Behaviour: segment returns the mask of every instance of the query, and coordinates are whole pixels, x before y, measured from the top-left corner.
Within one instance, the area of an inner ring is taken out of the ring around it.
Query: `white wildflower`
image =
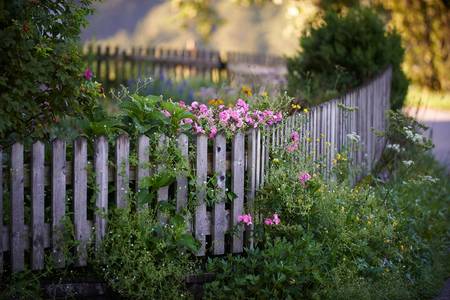
[[[402,162],[404,165],[409,167],[410,166],[414,164],[414,161],[410,160],[405,160],[407,161],[402,161]]]
[[[391,149],[395,151],[396,152],[400,152],[401,150],[400,145],[398,144],[389,144],[385,147],[388,149]]]
[[[354,142],[358,142],[360,141],[360,137],[356,132],[352,132],[348,134],[347,133],[347,138]]]

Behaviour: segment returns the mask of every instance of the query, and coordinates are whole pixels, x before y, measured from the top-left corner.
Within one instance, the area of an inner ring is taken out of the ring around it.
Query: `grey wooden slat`
[[[150,141],[148,137],[144,135],[140,135],[138,139],[137,152],[138,162],[136,176],[137,176],[136,181],[136,191],[139,193],[141,190],[141,181],[146,177],[150,176],[149,159],[149,149]],[[143,205],[143,208],[149,207],[147,203]]]
[[[262,188],[264,185],[266,169],[267,164],[268,154],[269,132],[268,128],[264,128],[262,132],[261,156],[261,161],[260,180],[260,187]]]
[[[251,128],[248,132],[247,143],[247,174],[248,178],[247,197],[247,206],[250,213],[253,213],[254,201],[256,189],[256,130]],[[254,246],[253,244],[254,242],[252,237],[253,223],[250,227],[250,233],[249,244],[251,250]]]
[[[213,255],[220,255],[225,253],[225,233],[228,228],[225,228],[225,204],[226,172],[226,137],[222,134],[218,134],[214,140],[214,146],[213,159],[214,171],[217,177],[217,187],[218,191],[217,195],[218,199],[217,199],[213,209],[213,228],[212,237]]]
[[[144,135],[140,135],[138,139],[137,151],[138,163],[136,175],[137,175],[136,189],[139,191],[141,186],[140,181],[144,178],[149,176],[150,174],[150,169],[148,164],[149,162],[149,149],[150,141],[148,137]]]
[[[243,214],[244,210],[244,177],[245,141],[243,133],[238,132],[233,138],[232,147],[232,190],[236,197],[232,203],[231,211],[232,226],[237,226],[239,222],[238,221],[238,216]],[[233,235],[232,240],[232,253],[239,253],[243,251],[243,233],[242,226],[238,226],[238,231]]]
[[[66,144],[63,140],[55,139],[52,144],[52,219],[52,248],[54,263],[56,267],[63,267],[65,263],[64,255],[63,251],[64,247],[63,242],[64,244],[64,226],[63,219],[65,215],[66,185]]]
[[[129,188],[129,180],[130,176],[129,169],[129,147],[130,149],[129,141],[129,137],[126,135],[120,135],[116,141],[116,191],[116,207],[125,207],[127,203],[128,192]]]
[[[25,266],[23,236],[24,238],[24,199],[23,170],[24,166],[23,149],[23,144],[19,143],[12,144],[11,155],[11,233],[11,249],[10,253],[11,257],[11,266],[12,272],[16,272],[24,270]]]
[[[188,194],[188,180],[186,176],[182,175],[178,176],[177,177],[177,184],[176,197],[177,201],[176,206],[177,211],[179,211],[187,206]],[[178,137],[178,146],[180,150],[182,155],[187,159],[188,159],[188,139],[187,135],[181,133]]]
[[[95,226],[95,230],[96,236],[95,243],[96,249],[100,249],[99,248],[106,232],[106,225],[107,221],[106,216],[108,209],[108,142],[105,136],[99,136],[95,141],[94,163],[95,167],[96,181],[97,190],[96,201]]]
[[[312,137],[312,141],[311,143],[312,149],[311,149],[313,161],[315,162],[317,158],[317,134],[318,130],[317,121],[317,107],[314,107],[311,112],[312,114],[312,121],[311,125]]]
[[[3,149],[0,145],[0,277],[3,272],[3,254],[5,247],[4,243],[3,242],[4,235],[3,234],[3,211],[4,207],[3,200]]]
[[[261,162],[261,129],[256,129],[256,158],[255,162],[256,166],[255,172],[255,188],[257,191],[260,187],[260,182]]]
[[[169,187],[167,186],[159,189],[157,193],[157,198],[158,202],[164,201],[168,201],[168,197]],[[161,135],[159,139],[159,145],[162,149],[163,148],[166,146],[167,141],[167,137],[163,135]],[[164,169],[165,167],[164,165],[160,165],[159,167],[158,165],[158,171],[160,171]]]
[[[32,170],[31,183],[32,211],[32,247],[31,266],[33,270],[42,270],[44,267],[44,215],[45,211],[44,186],[44,166],[45,148],[43,143],[37,140],[32,147]]]
[[[196,193],[197,199],[197,205],[195,213],[195,225],[194,230],[196,239],[201,242],[201,246],[197,254],[199,256],[205,255],[206,249],[206,235],[205,231],[206,223],[206,206],[205,199],[206,195],[207,167],[208,156],[207,155],[207,147],[208,137],[204,135],[197,136],[196,147],[197,152],[196,155],[196,181],[197,189]]]
[[[83,137],[78,137],[74,143],[74,176],[73,193],[74,197],[73,201],[74,209],[74,222],[75,236],[79,244],[77,246],[77,265],[84,266],[87,264],[87,245],[89,238],[89,229],[87,225],[87,140]]]

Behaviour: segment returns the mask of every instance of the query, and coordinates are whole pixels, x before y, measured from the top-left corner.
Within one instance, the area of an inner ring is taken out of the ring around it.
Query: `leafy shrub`
[[[132,299],[171,299],[188,298],[188,293],[184,286],[184,280],[186,275],[192,272],[194,264],[191,255],[197,251],[198,245],[192,235],[186,232],[186,225],[184,217],[180,215],[173,215],[169,218],[167,224],[161,224],[154,210],[144,210],[137,212],[132,212],[129,207],[122,209],[115,209],[108,222],[108,232],[102,244],[102,249],[98,256],[97,268],[99,272],[113,289],[123,296]]]
[[[66,115],[77,116],[89,110],[99,95],[99,86],[86,80],[83,75],[84,65],[78,43],[80,28],[86,24],[85,18],[91,12],[90,5],[92,0],[85,0],[76,2],[69,0],[41,0],[39,1],[2,1],[0,8],[0,37],[2,41],[0,48],[1,55],[0,62],[2,69],[0,77],[0,87],[2,91],[0,101],[0,140],[9,142],[14,139],[21,139],[33,135],[38,138],[47,137],[51,126]]]
[[[391,101],[392,109],[398,109],[402,107],[408,86],[408,81],[401,68],[404,54],[400,37],[395,31],[386,31],[383,22],[375,13],[368,9],[352,9],[345,15],[340,15],[334,12],[326,13],[323,24],[316,28],[312,28],[308,35],[301,36],[300,45],[303,51],[288,60],[288,89],[292,95],[298,96],[310,104],[315,104],[326,101],[362,84],[385,69],[390,65],[393,67],[393,75]]]
[[[432,298],[450,271],[448,248],[450,244],[449,220],[450,214],[449,179],[422,147],[404,151],[402,158],[413,162],[396,164],[397,175],[387,182],[375,180],[361,182],[354,188],[333,181],[325,183],[314,172],[318,166],[318,162],[311,162],[310,158],[301,159],[302,149],[287,155],[282,152],[272,154],[272,167],[264,187],[255,200],[255,250],[248,250],[242,258],[210,259],[208,268],[218,274],[216,280],[207,286],[207,295],[212,298],[268,298],[272,293],[276,298],[293,299],[303,298],[328,299],[416,299]],[[278,226],[264,220],[275,212],[282,222]],[[312,177],[303,183],[299,181],[299,172],[311,172]],[[404,123],[405,127],[414,132],[410,123]],[[403,129],[405,138],[411,135]],[[347,164],[347,160],[340,159],[340,163]]]

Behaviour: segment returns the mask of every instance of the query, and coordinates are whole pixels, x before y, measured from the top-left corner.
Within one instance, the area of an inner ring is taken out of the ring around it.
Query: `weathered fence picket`
[[[52,148],[52,223],[52,247],[54,264],[58,267],[63,267],[65,263],[63,250],[64,246],[64,221],[66,200],[66,143],[61,140],[57,139],[53,141]]]
[[[206,205],[205,201],[206,197],[207,171],[207,164],[208,160],[207,151],[208,149],[207,144],[208,140],[207,136],[203,135],[199,135],[197,138],[196,151],[197,149],[196,158],[196,181],[197,189],[196,188],[197,196],[197,208],[195,214],[195,237],[201,244],[200,248],[197,255],[201,256],[205,255],[206,251],[206,223],[207,219],[206,210]]]
[[[75,236],[78,241],[77,250],[77,264],[84,267],[87,263],[87,245],[89,237],[89,228],[87,222],[87,154],[87,140],[83,137],[75,139],[74,146],[74,169],[73,167],[74,174],[73,191]]]
[[[224,254],[225,250],[225,230],[226,232],[225,223],[225,205],[226,173],[226,137],[222,134],[218,134],[214,140],[213,162],[215,175],[216,176],[218,193],[216,194],[217,198],[213,208],[213,223],[212,240],[213,254],[217,255]]]
[[[96,195],[95,227],[96,236],[95,241],[95,245],[98,250],[106,232],[106,215],[108,211],[108,143],[106,137],[100,136],[95,140],[94,153],[94,165],[96,177],[96,184],[97,188]]]
[[[11,154],[11,238],[10,249],[12,270],[13,272],[23,270],[25,265],[24,254],[24,239],[23,241],[24,233],[24,187],[23,183],[24,175],[24,151],[23,144],[19,143],[15,143],[12,147]]]
[[[231,184],[232,191],[236,196],[232,204],[231,215],[231,225],[237,228],[232,237],[232,251],[236,253],[242,252],[243,248],[243,232],[242,227],[236,227],[239,224],[238,217],[244,213],[244,184],[245,176],[244,178],[245,166],[245,137],[243,133],[238,133],[233,137],[232,148],[232,186]]]
[[[116,144],[116,168],[115,172],[116,176],[116,205],[119,207],[125,207],[128,195],[130,174],[129,169],[129,151],[130,147],[129,142],[129,137],[126,135],[122,135],[117,138]]]
[[[113,155],[109,155],[109,143],[105,136],[96,137],[93,144],[93,156],[89,155],[89,141],[81,136],[75,140],[67,158],[65,141],[56,138],[49,146],[37,140],[29,151],[21,142],[0,149],[0,263],[0,273],[5,269],[14,272],[23,270],[28,266],[32,269],[39,270],[45,267],[45,249],[50,248],[56,266],[62,267],[66,264],[64,239],[72,221],[78,246],[76,250],[77,264],[82,266],[87,264],[87,248],[93,239],[98,250],[106,232],[106,217],[111,203],[118,207],[126,207],[130,187],[135,185],[137,193],[143,188],[142,179],[152,174],[149,149],[151,140],[145,135],[132,140],[126,135],[120,135],[112,146]],[[183,156],[189,158],[195,156],[195,186],[197,205],[187,230],[192,232],[201,245],[197,256],[225,254],[229,249],[234,253],[242,252],[244,244],[253,247],[252,226],[243,227],[239,223],[239,216],[245,213],[254,213],[253,203],[257,190],[264,186],[268,175],[273,151],[288,146],[291,142],[291,135],[294,130],[300,133],[300,155],[313,158],[316,171],[321,172],[325,179],[332,178],[332,170],[336,154],[346,150],[353,165],[361,169],[354,176],[354,182],[367,174],[380,157],[386,138],[378,137],[375,133],[386,129],[388,124],[385,112],[389,107],[391,69],[389,69],[370,83],[339,98],[312,108],[307,112],[296,113],[284,119],[282,123],[266,128],[252,128],[245,132],[239,132],[229,141],[220,132],[210,143],[207,135],[194,136],[194,153],[189,154],[189,136],[183,133],[177,137],[177,144]],[[186,174],[179,173],[173,185],[160,188],[157,193],[157,201],[174,201],[178,212],[187,207],[191,191]],[[214,174],[218,190],[212,207],[207,207],[207,185]],[[51,202],[51,217],[49,223],[45,223],[45,186],[49,187]],[[93,191],[95,200],[94,220],[89,220],[87,196]],[[4,212],[5,194],[2,186],[8,181],[10,185],[9,193],[10,211]],[[138,76],[148,66],[143,62],[135,61],[131,72]],[[237,196],[230,205],[225,205],[228,195],[226,191],[228,177],[232,191]],[[88,185],[88,171],[92,160],[96,188]],[[162,51],[157,54],[160,59],[170,59],[180,53]],[[162,135],[158,141],[160,149],[165,149],[168,138]],[[350,140],[349,134],[359,135],[360,142],[357,146]],[[45,162],[45,148],[51,149],[51,162]],[[137,158],[137,166],[131,166],[130,149]],[[116,185],[109,200],[109,184]],[[113,158],[114,167],[109,168],[109,156]],[[9,216],[10,224],[4,224],[5,214]],[[157,165],[156,171],[164,170],[165,165]],[[25,207],[28,196],[31,200],[31,207]],[[227,153],[227,142],[231,143],[231,153]],[[115,65],[111,65],[116,75],[120,76]],[[197,67],[194,72],[203,72],[205,68]],[[212,145],[212,153],[208,157],[208,146]],[[67,195],[67,191],[73,191],[73,199]],[[160,215],[162,223],[167,221],[167,217]],[[139,50],[135,55],[141,57],[143,52]],[[68,207],[67,198],[73,205]],[[190,58],[187,52],[182,57]],[[196,53],[200,58],[204,53]],[[25,220],[32,220],[26,225]],[[143,206],[137,209],[147,209]]]
[[[31,193],[32,203],[32,254],[31,265],[33,270],[40,270],[44,268],[44,236],[45,232],[44,215],[45,211],[44,186],[44,181],[45,175],[44,171],[45,165],[45,148],[44,143],[38,141],[32,145],[32,170],[31,183],[32,189]]]
[[[181,175],[177,176],[176,199],[176,207],[177,211],[179,211],[187,206],[188,198],[188,178],[184,175]],[[182,155],[187,159],[188,159],[188,136],[184,134],[181,134],[178,138],[178,146],[180,150]]]

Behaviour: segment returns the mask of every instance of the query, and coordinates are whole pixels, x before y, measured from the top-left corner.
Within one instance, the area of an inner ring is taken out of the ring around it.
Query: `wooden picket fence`
[[[129,81],[133,81],[147,77],[158,78],[163,77],[175,80],[181,80],[193,77],[198,77],[208,79],[214,82],[233,77],[237,71],[233,66],[244,64],[247,65],[261,65],[269,67],[274,66],[284,66],[285,62],[282,57],[260,54],[255,54],[232,52],[220,53],[219,51],[200,49],[177,49],[158,47],[122,49],[117,47],[87,45],[85,55],[88,64],[93,71],[97,79],[102,82],[105,88],[116,87],[121,84],[128,85]]]
[[[131,182],[139,189],[139,179],[149,175],[149,170],[143,167],[149,160],[148,150],[150,139],[144,135],[134,142],[125,135],[120,135],[111,146],[105,137],[97,137],[93,145],[94,157],[88,157],[88,142],[83,136],[73,141],[73,161],[66,161],[66,142],[58,139],[47,145],[39,141],[33,144],[29,152],[31,157],[30,164],[26,163],[23,144],[19,143],[0,150],[0,159],[3,163],[0,172],[0,270],[20,271],[27,267],[36,271],[44,267],[46,253],[50,252],[60,267],[65,265],[62,244],[64,240],[61,235],[64,216],[72,213],[76,239],[80,242],[76,253],[78,266],[87,265],[87,244],[99,246],[105,234],[107,225],[104,217],[111,205],[121,207],[125,205]],[[245,133],[237,133],[230,142],[220,133],[213,141],[212,159],[208,159],[208,138],[202,135],[191,138],[183,134],[178,137],[178,144],[184,156],[188,157],[188,142],[195,143],[195,157],[196,180],[198,184],[204,183],[212,172],[217,176],[220,198],[210,211],[206,208],[204,191],[198,191],[198,204],[192,222],[192,233],[202,244],[198,255],[219,255],[228,252],[239,253],[243,250],[245,235],[242,229],[230,237],[226,237],[227,230],[238,223],[238,216],[244,213],[244,207],[251,209],[256,191],[263,186],[270,163],[270,151],[277,147],[283,147],[290,142],[290,134],[294,129],[301,134],[302,149],[315,160],[320,158],[326,162],[322,172],[328,177],[332,168],[332,161],[338,152],[347,149],[353,162],[360,170],[358,177],[368,173],[381,155],[385,142],[383,137],[377,136],[376,131],[385,131],[387,124],[386,112],[389,108],[391,77],[392,72],[390,68],[370,82],[339,98],[311,108],[311,112],[291,115],[276,126],[260,129],[252,129]],[[176,179],[174,196],[178,210],[186,206],[189,189],[186,177],[180,176]],[[88,218],[88,163],[94,168],[96,187],[94,217]],[[237,197],[228,208],[225,204],[226,174],[231,175],[231,188]],[[158,190],[158,201],[169,201],[169,186]],[[130,149],[137,149],[138,167],[130,167]],[[4,224],[4,201],[9,201],[9,224]],[[51,217],[45,219],[46,199],[50,199]],[[355,148],[349,138],[348,134],[359,137],[359,146]],[[114,152],[114,165],[121,167],[112,168],[108,162],[109,152]],[[51,147],[51,158],[45,162],[45,147]],[[10,184],[8,200],[4,195],[3,189],[6,184]],[[73,197],[73,207],[66,207],[68,196]],[[108,193],[109,181],[114,183],[114,193]],[[227,143],[231,143],[231,155],[227,155]],[[49,197],[45,195],[46,187],[51,189]],[[73,192],[67,196],[68,188]],[[136,147],[129,146],[136,141]],[[31,220],[25,225],[25,219]]]

